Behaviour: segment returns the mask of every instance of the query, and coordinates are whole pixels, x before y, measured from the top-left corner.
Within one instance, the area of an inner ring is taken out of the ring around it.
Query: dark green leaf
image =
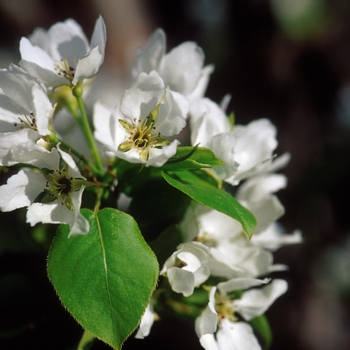
[[[191,147],[187,146],[185,147],[178,147],[177,152],[166,164],[161,167],[161,170],[168,171],[178,171],[182,170],[191,169],[210,168],[214,166],[217,166],[225,164],[209,149],[200,147]]]
[[[60,225],[55,238],[52,244],[48,259],[48,275],[58,294],[63,304],[79,323],[96,337],[104,341],[115,349],[120,349],[122,344],[138,325],[147,305],[156,284],[159,271],[156,257],[143,238],[134,219],[130,216],[115,209],[105,208],[96,214],[89,210],[85,209],[81,211],[90,223],[90,231],[87,235],[68,237],[69,227],[65,225]]]
[[[225,214],[239,221],[242,225],[243,229],[249,237],[252,237],[256,224],[256,219],[250,211],[244,207],[230,194],[223,190],[213,186],[212,178],[203,171],[196,173],[197,172],[181,171],[182,172],[168,173],[163,172],[163,176],[168,183],[184,193],[194,200],[202,204]]]

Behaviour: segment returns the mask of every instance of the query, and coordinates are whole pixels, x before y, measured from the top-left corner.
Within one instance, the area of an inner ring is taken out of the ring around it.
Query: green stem
[[[103,188],[99,188],[97,191],[96,196],[97,194],[97,196],[94,208],[94,213],[97,214],[99,210],[101,202],[101,201],[103,194]]]
[[[95,338],[89,331],[85,330],[80,341],[78,345],[77,350],[86,350],[90,348],[92,344],[91,343]]]
[[[82,129],[89,147],[93,158],[95,162],[97,170],[97,173],[101,175],[103,172],[103,167],[101,158],[90,127],[87,116],[82,96],[83,90],[80,83],[73,89],[73,94],[76,98],[81,113],[81,117]]]

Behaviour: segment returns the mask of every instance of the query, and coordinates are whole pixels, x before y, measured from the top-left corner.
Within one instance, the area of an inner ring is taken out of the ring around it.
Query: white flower
[[[80,213],[81,197],[86,185],[90,185],[80,173],[74,161],[70,155],[59,149],[53,148],[50,152],[36,145],[30,145],[30,148],[23,145],[18,145],[15,150],[17,160],[21,162],[30,159],[30,164],[35,165],[43,171],[33,171],[21,170],[15,175],[9,178],[6,184],[0,187],[0,207],[2,211],[11,211],[23,207],[28,207],[27,216],[27,222],[33,226],[39,222],[46,223],[66,223],[70,225],[70,230],[69,235],[82,234],[86,234],[89,230],[89,223]],[[36,201],[42,196],[41,202]],[[60,166],[61,160],[65,165]]]
[[[195,325],[195,329],[201,344],[207,350],[261,349],[260,345],[255,337],[251,326],[244,322],[238,322],[237,313],[247,321],[265,313],[266,311],[277,298],[286,292],[287,288],[287,283],[283,280],[274,280],[270,283],[258,289],[252,288],[263,285],[269,282],[269,279],[261,280],[246,278],[240,278],[221,283],[214,287],[210,290],[208,306],[196,320]],[[248,287],[253,289],[246,290]],[[237,291],[236,296],[233,292]]]
[[[183,220],[180,224],[183,234],[183,238],[185,242],[195,240],[201,242],[209,248],[210,254],[208,264],[211,274],[214,276],[230,278],[239,277],[256,277],[264,275],[272,271],[283,269],[286,267],[279,265],[273,265],[273,256],[271,252],[257,245],[252,244],[244,234],[240,223],[232,218],[224,214],[201,205],[197,203],[193,203],[186,212]],[[270,220],[266,217],[266,221]]]
[[[50,102],[44,87],[33,77],[16,66],[11,65],[9,70],[0,70],[0,165],[10,166],[19,163],[12,158],[11,149],[17,144],[35,143],[39,138],[50,134],[49,125],[49,118],[52,116],[54,108]]]
[[[93,77],[98,71],[104,59],[104,55],[106,40],[106,28],[101,16],[96,22],[90,45],[87,39],[81,28],[73,19],[69,19],[64,22],[59,22],[54,25],[47,31],[40,28],[36,29],[29,39],[23,37],[20,42],[20,49],[21,57],[20,66],[31,74],[37,77],[48,86],[53,87],[64,85],[75,85],[84,79]]]
[[[180,293],[187,297],[193,293],[195,287],[197,287],[201,284],[206,281],[210,274],[207,264],[209,253],[208,248],[197,242],[191,242],[189,243],[181,244],[178,248],[165,263],[159,274],[166,274],[173,291]]]
[[[199,144],[212,150],[226,165],[214,167],[213,171],[218,178],[236,186],[242,180],[257,174],[263,173],[271,170],[273,166],[272,162],[274,155],[273,153],[277,146],[276,133],[276,128],[269,120],[265,119],[256,120],[250,123],[246,126],[239,125],[235,125],[233,130],[225,113],[219,106],[212,101],[206,98],[202,98],[191,105],[190,115],[191,135],[191,142],[193,146]]]
[[[151,74],[141,73],[133,86],[125,92],[122,98],[120,108],[110,112],[99,104],[95,109],[94,117],[95,133],[95,138],[107,148],[107,153],[115,155],[132,163],[141,163],[147,166],[162,166],[169,158],[175,154],[179,143],[176,139],[170,143],[166,138],[178,134],[185,125],[188,108],[188,102],[182,95],[164,88],[164,83],[156,72],[152,70]]]
[[[138,49],[136,63],[133,70],[133,76],[135,80],[142,71],[148,73],[155,69],[165,82],[165,86],[169,87],[172,91],[176,91],[187,97],[189,101],[193,101],[203,96],[208,85],[209,77],[213,70],[213,65],[204,66],[204,54],[201,48],[195,42],[185,42],[173,49],[166,55],[166,37],[163,29],[157,29],[151,37],[148,45],[145,50]]]

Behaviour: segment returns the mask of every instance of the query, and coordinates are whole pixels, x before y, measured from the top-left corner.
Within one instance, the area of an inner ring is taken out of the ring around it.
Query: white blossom
[[[186,119],[188,108],[188,102],[182,95],[165,88],[162,80],[156,72],[147,73],[141,73],[135,83],[130,89],[125,91],[121,101],[120,107],[110,112],[103,106],[97,105],[94,115],[95,137],[101,144],[105,146],[109,155],[113,154],[132,163],[141,163],[147,166],[154,166],[158,167],[164,164],[169,158],[175,154],[179,141],[175,140],[169,142],[167,138],[178,134],[186,124]]]
[[[14,210],[23,207],[28,207],[27,216],[27,222],[33,226],[39,222],[46,223],[66,223],[70,225],[70,230],[69,235],[82,234],[86,234],[89,230],[89,223],[80,213],[80,209],[82,193],[88,183],[81,175],[74,161],[70,155],[59,149],[54,148],[50,151],[35,145],[28,148],[20,144],[16,149],[16,156],[19,161],[24,161],[28,158],[31,159],[31,165],[38,166],[37,171],[21,170],[17,174],[10,177],[5,185],[0,187],[0,209],[5,212]],[[41,200],[37,201],[40,196],[44,197]]]
[[[268,171],[272,171],[273,165],[274,152],[277,146],[276,133],[276,128],[268,119],[261,119],[253,121],[245,126],[239,125],[231,126],[228,118],[223,109],[212,101],[206,98],[202,98],[193,103],[190,110],[191,142],[193,146],[199,144],[212,150],[226,165],[214,167],[213,172],[218,179],[223,180],[233,185],[237,185],[240,181],[252,176],[263,173]]]
[[[230,278],[239,277],[258,277],[266,274],[272,271],[284,269],[284,265],[273,265],[273,256],[271,252],[258,245],[251,244],[243,232],[241,224],[236,220],[222,213],[201,205],[197,203],[193,203],[186,212],[183,221],[179,224],[183,233],[183,237],[186,242],[194,240],[201,242],[209,248],[210,254],[208,264],[211,274],[214,276]],[[271,224],[273,223],[273,216],[272,219]],[[270,219],[266,218],[267,222]]]
[[[37,28],[29,38],[23,37],[20,42],[21,61],[19,62],[20,66],[31,74],[37,77],[49,87],[54,87],[62,85],[75,85],[84,79],[93,77],[98,71],[104,59],[104,55],[106,40],[106,28],[101,16],[96,22],[93,34],[90,43],[88,41],[80,26],[72,19],[68,19],[64,22],[59,22],[55,24],[47,31],[41,28]]]
[[[47,95],[45,88],[33,77],[18,67],[11,65],[9,70],[0,70],[0,165],[10,166],[19,162],[13,159],[11,151],[15,145],[24,144],[33,144],[40,138],[50,134],[49,125],[49,120],[53,113],[54,109]]]
[[[209,255],[209,251],[207,247],[197,242],[188,242],[180,245],[177,251],[173,253],[169,259],[165,263],[160,273],[161,275],[166,274],[170,284],[173,290],[178,293],[182,293],[184,296],[188,296],[192,294],[195,287],[197,287],[207,280],[210,274],[207,264]]]
[[[261,280],[246,278],[234,279],[225,282],[219,283],[217,287],[212,287],[209,294],[209,302],[207,307],[196,320],[195,325],[195,329],[201,344],[207,350],[261,349],[250,325],[241,321],[237,317],[238,313],[244,320],[248,321],[265,313],[266,311],[277,298],[286,292],[287,288],[287,283],[283,280],[274,280],[270,283],[264,286],[269,280]],[[235,291],[239,291],[238,297],[233,297],[231,293]],[[263,286],[259,288],[253,287]]]
[[[137,53],[137,59],[133,71],[133,76],[135,80],[139,74],[143,72],[149,73],[153,70],[157,71],[164,81],[166,87],[183,95],[191,102],[203,96],[208,85],[209,77],[213,70],[213,65],[203,66],[205,57],[202,49],[195,42],[185,42],[174,48],[170,52],[166,54],[166,35],[162,29],[157,29],[151,36],[148,46],[144,50],[139,49]]]

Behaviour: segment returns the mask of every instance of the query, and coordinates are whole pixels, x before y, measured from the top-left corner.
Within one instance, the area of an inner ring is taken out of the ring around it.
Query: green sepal
[[[81,210],[82,215],[89,221],[90,229],[89,234],[68,237],[69,225],[60,225],[49,252],[47,269],[49,277],[62,303],[83,328],[115,349],[120,349],[124,341],[137,327],[145,310],[156,285],[159,272],[157,260],[153,252],[144,240],[135,221],[131,216],[115,209],[106,208],[96,213],[86,209]]]
[[[245,233],[251,238],[257,224],[256,220],[252,213],[238,202],[234,197],[224,190],[214,186],[213,178],[208,174],[203,171],[180,171],[182,172],[170,173],[163,172],[163,177],[168,183],[184,193],[194,200],[202,204],[227,215],[240,222]]]
[[[261,315],[254,318],[249,322],[253,328],[261,338],[264,343],[263,349],[265,350],[269,349],[272,343],[272,332],[268,321],[265,315]]]

